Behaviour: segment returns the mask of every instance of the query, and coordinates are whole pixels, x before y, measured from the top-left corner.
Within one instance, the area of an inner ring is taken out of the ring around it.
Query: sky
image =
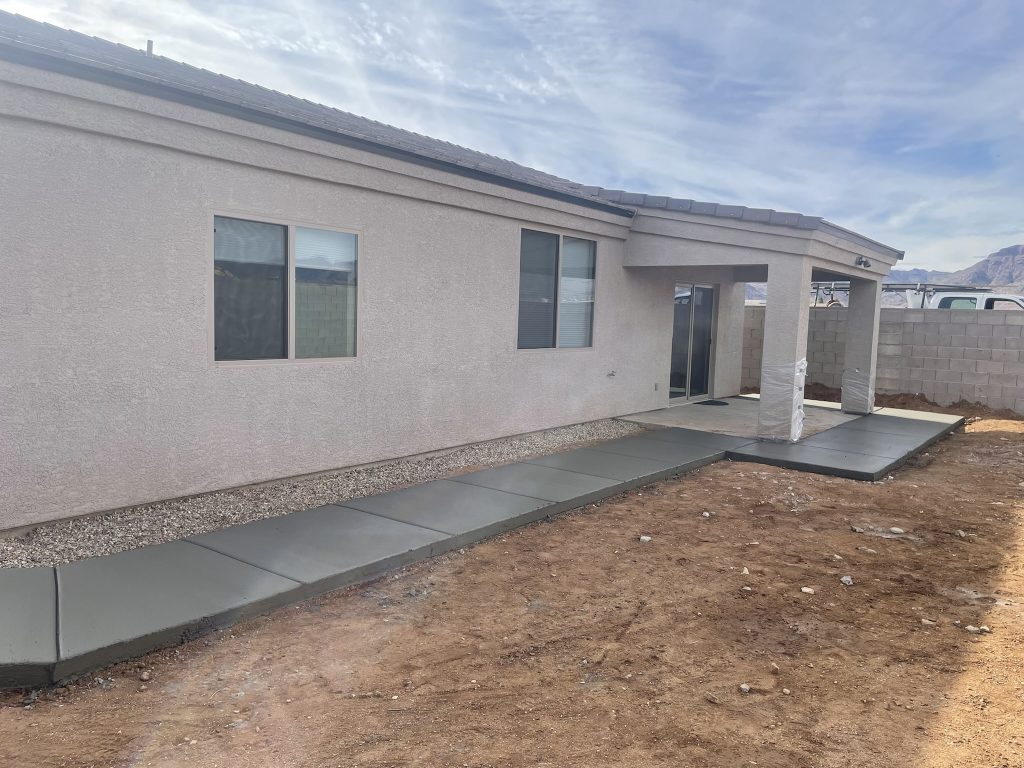
[[[817,215],[907,252],[903,266],[953,270],[968,266],[998,248],[1024,242],[1024,5],[1020,0],[848,0],[844,2],[722,0],[619,0],[454,0],[346,2],[339,0],[256,0],[248,1],[0,0],[1,9],[140,48],[151,38],[158,54],[511,160],[586,184]]]

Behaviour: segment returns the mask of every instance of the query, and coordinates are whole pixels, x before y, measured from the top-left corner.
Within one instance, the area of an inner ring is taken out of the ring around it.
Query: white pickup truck
[[[1024,296],[983,292],[942,292],[938,291],[926,293],[918,290],[906,290],[907,307],[914,308],[953,309],[970,310],[1012,310],[1020,311],[1024,310]]]

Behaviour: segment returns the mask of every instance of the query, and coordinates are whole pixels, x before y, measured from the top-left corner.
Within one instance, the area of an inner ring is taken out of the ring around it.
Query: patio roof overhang
[[[880,281],[902,256],[902,252],[832,225],[827,228],[808,228],[661,210],[640,209],[634,218],[626,249],[624,267],[716,267],[729,266],[737,268],[737,279],[746,282],[765,282],[768,265],[804,259],[810,266],[817,281],[850,278]]]

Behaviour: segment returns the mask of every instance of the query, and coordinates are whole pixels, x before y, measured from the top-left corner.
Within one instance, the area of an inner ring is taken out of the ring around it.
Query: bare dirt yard
[[[882,483],[862,483],[749,464],[724,462],[401,571],[369,585],[333,594],[48,691],[0,695],[0,766],[438,766],[756,766],[778,768],[848,766],[1024,767],[1024,422],[982,417]]]

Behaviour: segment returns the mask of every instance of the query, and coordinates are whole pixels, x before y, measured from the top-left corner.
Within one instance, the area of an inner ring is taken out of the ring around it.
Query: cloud
[[[968,265],[995,248],[1024,241],[1020,199],[1024,172],[1024,143],[1019,140],[1024,103],[1023,5],[1009,0],[932,3],[923,1],[796,4],[769,2],[630,2],[513,0],[335,3],[328,0],[259,0],[245,4],[171,0],[153,5],[115,0],[62,0],[44,8],[23,0],[7,0],[5,9],[138,47],[154,38],[157,53],[509,159],[584,183],[817,214],[907,251],[906,265],[953,269]]]

